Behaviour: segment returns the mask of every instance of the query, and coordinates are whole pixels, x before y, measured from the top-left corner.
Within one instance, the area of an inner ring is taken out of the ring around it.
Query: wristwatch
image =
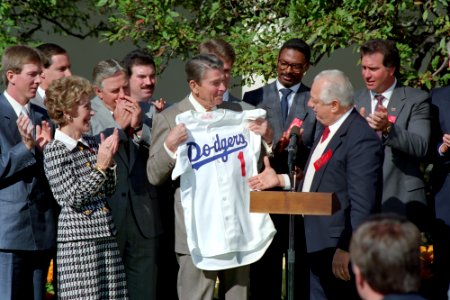
[[[387,137],[391,131],[392,127],[392,123],[388,123],[390,124],[382,131],[383,136],[386,138],[387,138]]]

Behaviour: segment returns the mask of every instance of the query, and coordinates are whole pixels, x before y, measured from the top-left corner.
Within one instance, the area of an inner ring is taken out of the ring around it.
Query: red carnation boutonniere
[[[314,166],[316,172],[317,171],[331,159],[332,155],[332,150],[330,149],[324,153],[321,157],[314,162]]]
[[[388,121],[393,124],[395,124],[396,120],[396,116],[390,115],[388,115]]]

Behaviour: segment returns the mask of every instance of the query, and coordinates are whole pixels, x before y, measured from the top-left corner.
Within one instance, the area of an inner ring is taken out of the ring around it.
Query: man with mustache
[[[166,102],[161,98],[157,100],[153,99],[157,81],[156,74],[156,65],[152,56],[143,50],[137,49],[128,53],[124,58],[122,63],[128,76],[129,82],[129,90],[130,96],[138,101],[141,107],[143,115],[143,123],[142,138],[145,140],[150,140],[151,136],[152,121],[156,113],[161,111],[166,107]]]

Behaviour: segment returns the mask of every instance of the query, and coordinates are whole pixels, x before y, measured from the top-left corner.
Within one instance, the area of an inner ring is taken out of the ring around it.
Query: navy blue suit
[[[450,282],[450,259],[449,255],[450,251],[450,150],[443,155],[439,155],[438,150],[442,143],[442,138],[444,133],[450,133],[450,86],[436,89],[431,92],[433,118],[436,123],[436,128],[433,128],[433,133],[434,142],[430,150],[433,158],[433,167],[431,177],[431,188],[434,199],[434,207],[436,219],[433,238],[435,255],[435,275],[434,279],[436,283],[435,294],[435,299],[447,299],[447,292]]]
[[[44,173],[42,154],[35,146],[33,151],[28,150],[22,140],[16,124],[17,116],[13,108],[2,93],[0,99],[0,290],[2,299],[43,299],[46,274],[52,251],[54,250],[56,234],[55,229],[55,209],[56,205]],[[42,120],[47,119],[46,111],[38,106],[31,103],[30,110],[30,117],[34,124],[41,124]]]
[[[306,242],[311,271],[311,284],[310,299],[351,299],[350,290],[355,296],[354,282],[345,282],[334,277],[331,264],[336,248],[348,251],[352,233],[369,215],[379,211],[380,207],[382,190],[382,175],[383,149],[379,138],[354,108],[350,114],[334,135],[325,149],[324,154],[331,150],[331,157],[315,172],[309,192],[318,192],[335,193],[340,203],[340,210],[331,216],[304,216]],[[320,139],[316,139],[314,147],[315,148]],[[326,298],[324,296],[321,290],[325,293]]]
[[[288,154],[286,150],[280,150],[279,140],[295,118],[303,121],[302,143],[305,147],[299,147],[296,164],[303,169],[315,138],[322,128],[316,121],[315,114],[307,104],[310,97],[309,92],[310,88],[302,84],[294,95],[287,119],[284,121],[282,116],[279,92],[275,81],[260,88],[244,93],[243,101],[267,111],[267,119],[273,131],[274,156],[270,158],[270,163],[276,172],[282,174],[288,173]],[[270,247],[259,261],[251,265],[250,278],[251,299],[277,299],[281,298],[282,274],[282,256],[287,254],[287,250],[289,246],[289,216],[272,214],[271,216],[277,231]],[[303,232],[303,219],[296,217],[297,229],[295,235],[296,261],[295,270],[295,299],[306,299],[308,286],[308,271],[305,253],[305,244]]]

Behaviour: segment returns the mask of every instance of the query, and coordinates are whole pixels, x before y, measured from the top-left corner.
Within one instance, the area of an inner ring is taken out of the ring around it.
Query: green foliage
[[[0,8],[0,18],[2,25],[0,28],[0,52],[6,47],[15,44],[31,44],[39,42],[34,36],[36,32],[45,32],[73,36],[82,39],[88,36],[96,36],[101,29],[105,29],[104,24],[100,21],[92,21],[92,16],[101,12],[95,10],[95,4],[93,0],[84,1],[68,0],[11,0],[7,1],[1,1]]]
[[[235,76],[261,75],[266,79],[274,77],[276,59],[281,42],[293,37],[304,38],[312,47],[312,61],[317,64],[324,56],[329,56],[336,49],[359,45],[372,38],[388,38],[396,41],[402,57],[402,81],[414,86],[432,87],[449,83],[449,76],[445,74],[445,44],[450,39],[449,0],[371,0],[218,0],[11,0],[0,3],[0,18],[2,22],[0,29],[0,50],[11,44],[37,42],[33,36],[38,30],[82,38],[102,34],[102,39],[112,43],[125,40],[131,41],[139,47],[147,49],[156,56],[162,72],[172,58],[184,60],[196,53],[199,42],[214,37],[221,37],[230,42],[236,50],[237,58],[233,71]],[[252,81],[252,77],[245,77],[247,81]]]
[[[402,79],[410,85],[431,87],[447,83],[448,76],[444,76],[445,72],[433,74],[444,62],[446,56],[445,41],[449,39],[450,25],[449,17],[450,13],[447,0],[409,0],[405,1],[387,0],[366,1],[362,0],[294,0],[290,1],[260,0],[219,0],[187,1],[167,0],[163,1],[149,0],[97,0],[98,6],[117,9],[109,18],[112,30],[105,33],[106,40],[113,41],[130,39],[138,45],[148,49],[158,58],[164,69],[170,59],[175,58],[185,59],[196,52],[196,48],[201,41],[213,37],[222,37],[233,45],[237,53],[234,74],[244,76],[250,74],[262,75],[267,79],[274,76],[277,53],[282,42],[292,37],[304,38],[313,48],[313,62],[318,63],[323,56],[328,56],[336,49],[359,45],[372,38],[388,38],[396,41],[401,52],[402,64]]]

